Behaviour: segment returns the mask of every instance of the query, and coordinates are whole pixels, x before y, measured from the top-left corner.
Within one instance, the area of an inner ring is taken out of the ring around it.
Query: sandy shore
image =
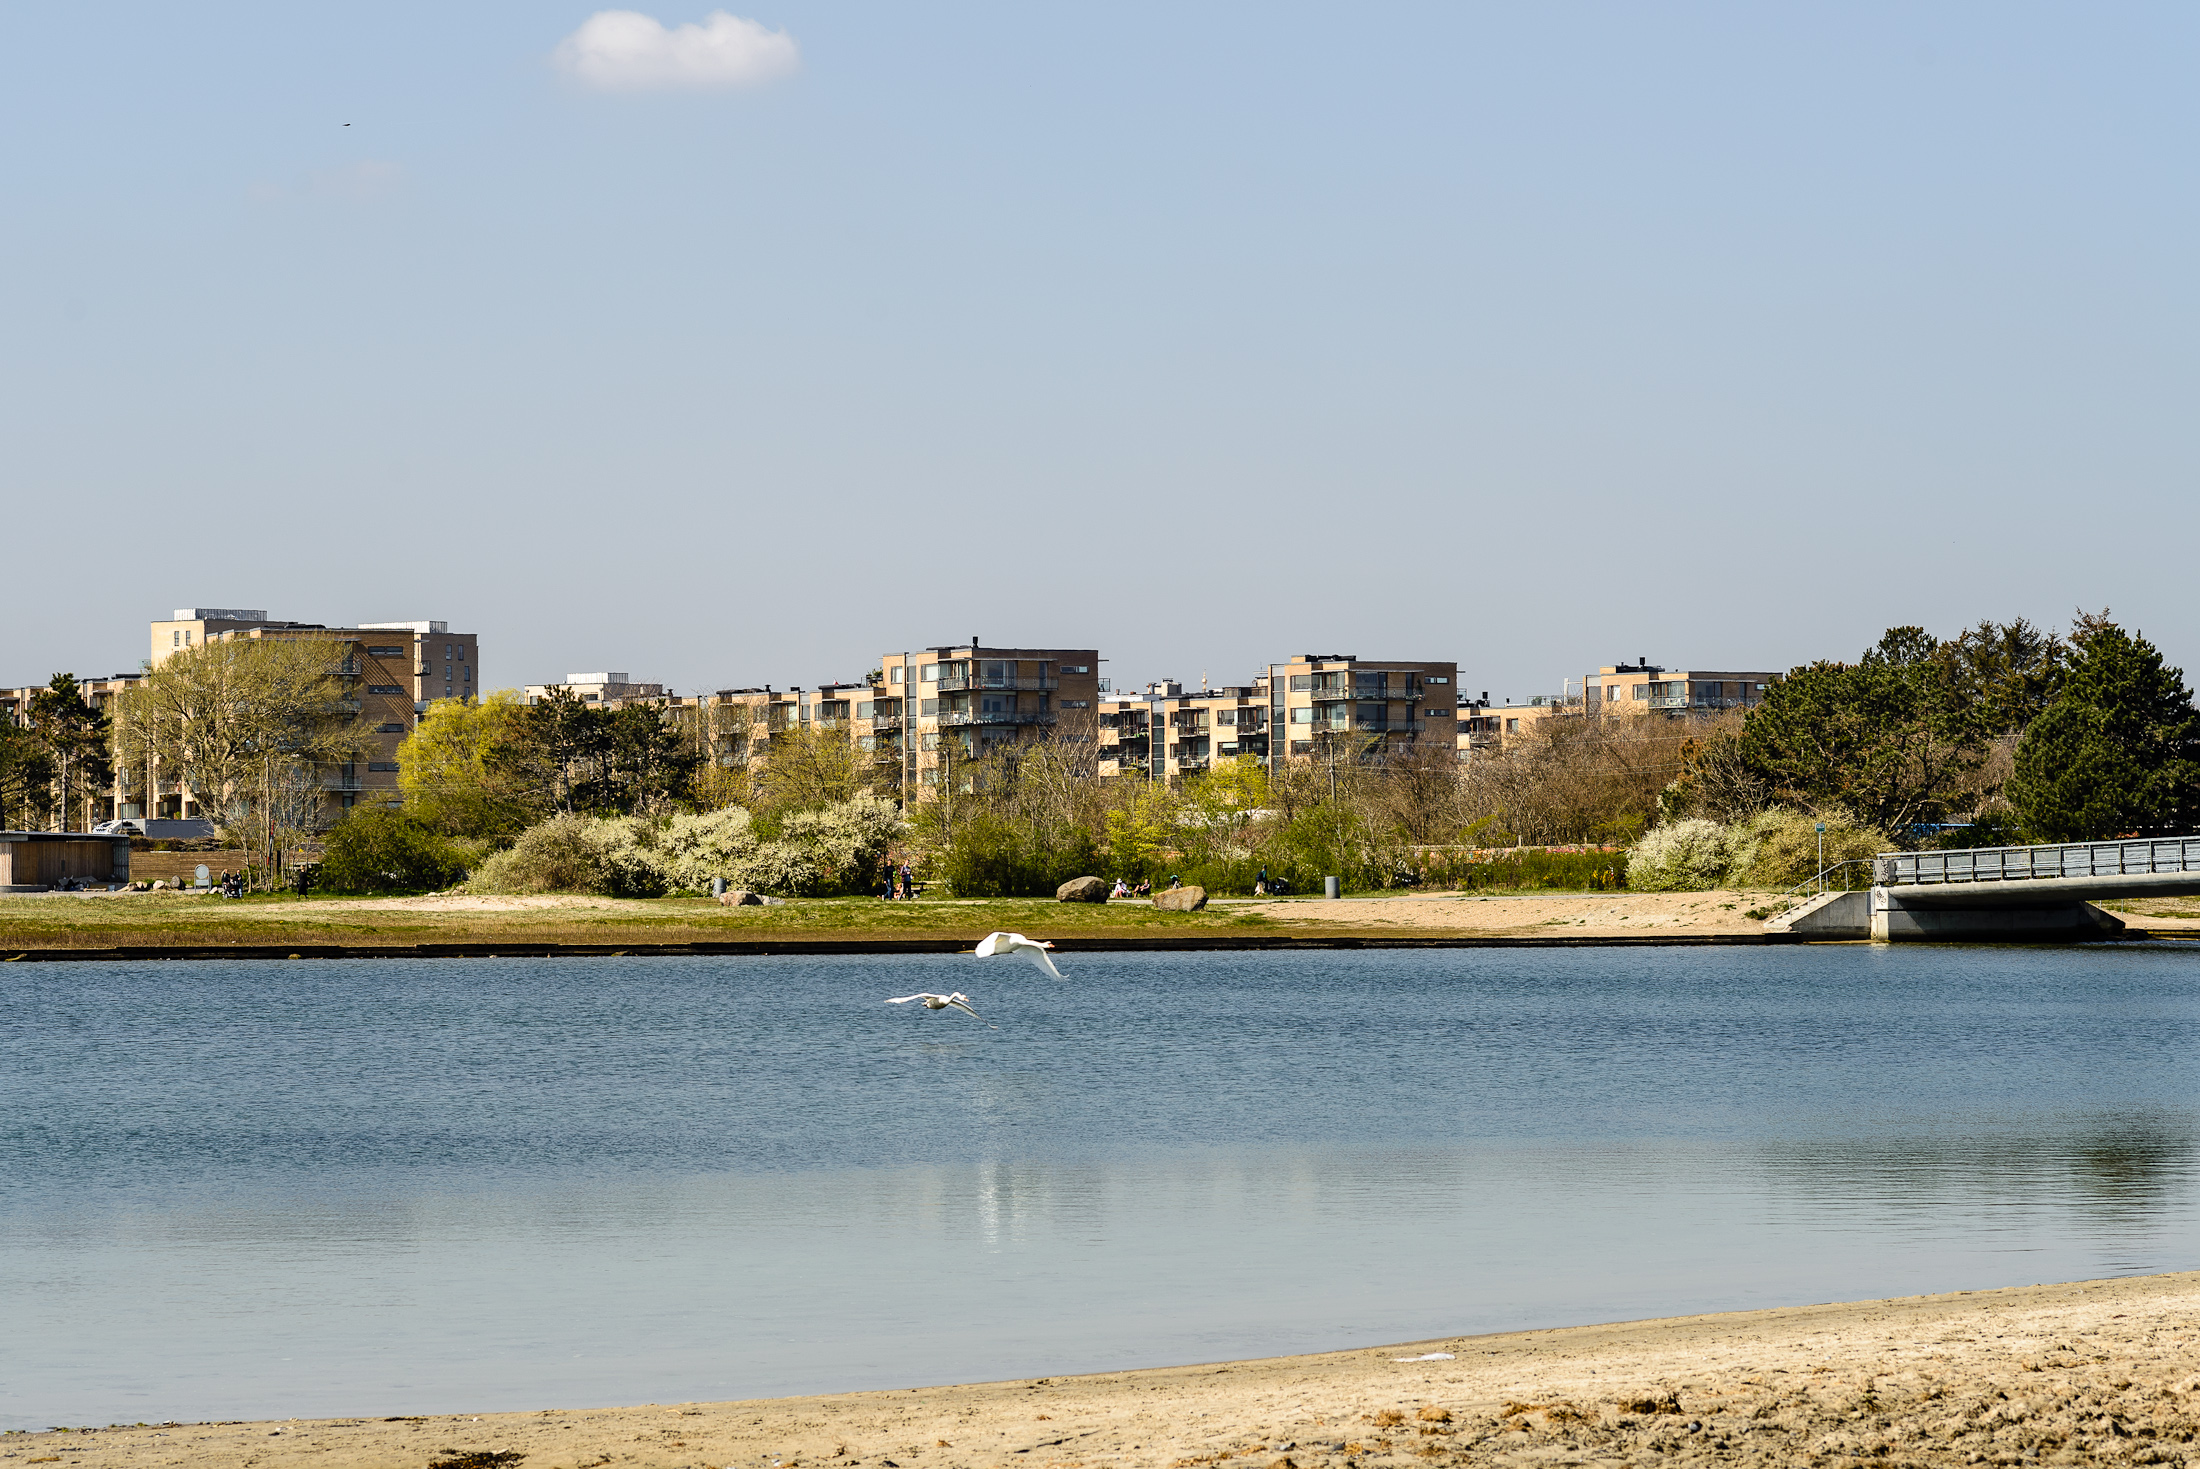
[[[2200,1464],[2200,1273],[1429,1341],[1371,1350],[1092,1376],[747,1402],[410,1418],[165,1425],[9,1436],[0,1442],[0,1463],[141,1466],[372,1466],[569,1469],[597,1466],[869,1466],[874,1469],[996,1464],[1034,1469],[1226,1465],[1707,1463],[1940,1465],[2081,1463]]]
[[[1482,896],[1443,894],[1338,899],[1291,899],[1273,903],[1231,903],[1232,910],[1258,913],[1282,923],[1387,930],[1416,934],[1473,933],[1512,936],[1544,935],[1584,937],[1763,933],[1763,922],[1747,915],[1769,900],[1767,894],[1721,890],[1695,893],[1624,893],[1534,896]]]

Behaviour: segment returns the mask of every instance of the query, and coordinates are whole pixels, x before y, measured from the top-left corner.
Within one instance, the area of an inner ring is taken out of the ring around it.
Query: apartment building
[[[1269,706],[1264,685],[1254,684],[1188,690],[1174,680],[1149,684],[1142,694],[1103,694],[1098,722],[1099,773],[1104,776],[1180,777],[1211,768],[1217,762],[1244,757],[1267,759]],[[1159,731],[1158,751],[1153,737]]]
[[[358,764],[334,766],[323,774],[323,786],[332,807],[347,811],[360,802],[393,804],[398,800],[396,749],[434,700],[475,698],[483,687],[476,634],[450,633],[448,622],[424,619],[339,626],[271,619],[263,609],[188,608],[150,624],[150,667],[188,648],[235,639],[315,639],[343,644],[345,650],[335,670],[359,705],[359,716],[371,733],[372,744],[363,771]],[[153,816],[198,816],[195,794],[148,771]]]
[[[1285,759],[1311,757],[1323,749],[1343,745],[1362,758],[1401,753],[1427,741],[1452,749],[1457,742],[1457,665],[1451,661],[1360,658],[1349,654],[1305,654],[1270,666],[1257,682],[1267,698],[1268,763],[1273,770]]]
[[[973,638],[969,643],[884,655],[880,681],[868,701],[873,707],[871,738],[893,735],[911,787],[937,785],[943,754],[977,759],[1027,742],[1060,736],[1095,741],[1100,659],[1095,649],[990,648]]]
[[[1673,716],[1756,706],[1782,675],[1778,672],[1668,669],[1641,660],[1634,664],[1609,665],[1583,677],[1582,705],[1589,714],[1618,715],[1662,714]]]

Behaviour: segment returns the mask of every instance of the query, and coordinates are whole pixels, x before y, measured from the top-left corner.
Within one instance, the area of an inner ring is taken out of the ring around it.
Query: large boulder
[[[1161,910],[1190,912],[1202,910],[1207,905],[1207,895],[1202,887],[1194,885],[1165,890],[1155,895],[1152,901],[1154,907]]]
[[[721,906],[762,906],[765,900],[759,895],[749,891],[736,889],[720,894],[717,900]]]
[[[1106,903],[1111,884],[1096,876],[1082,876],[1059,885],[1056,895],[1058,902]]]

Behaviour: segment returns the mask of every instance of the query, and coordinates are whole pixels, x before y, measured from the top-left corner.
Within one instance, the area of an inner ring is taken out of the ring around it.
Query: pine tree
[[[2031,725],[2017,751],[2008,797],[2029,836],[2038,841],[2104,840],[2129,833],[2186,833],[2200,827],[2200,718],[2179,669],[2166,667],[2159,651],[2143,637],[2128,633],[2103,618],[2085,620],[2073,638],[2074,655],[2055,698]]]

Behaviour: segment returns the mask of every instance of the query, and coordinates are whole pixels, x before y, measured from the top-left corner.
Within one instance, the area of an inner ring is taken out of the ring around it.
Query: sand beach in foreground
[[[2200,1272],[1437,1340],[1326,1354],[1084,1376],[770,1400],[449,1416],[177,1425],[7,1436],[0,1465],[497,1467],[867,1465],[879,1469],[966,1465],[1093,1469],[1106,1465],[1578,1464],[1659,1462],[1916,1464],[2200,1463]]]

